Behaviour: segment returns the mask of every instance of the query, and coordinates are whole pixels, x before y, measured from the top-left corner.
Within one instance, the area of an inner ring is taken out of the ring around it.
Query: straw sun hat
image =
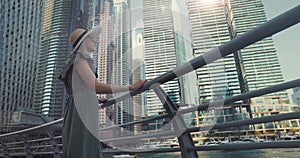
[[[70,45],[74,46],[73,47],[73,51],[72,52],[76,51],[79,47],[80,45],[87,36],[96,37],[98,37],[100,35],[101,31],[101,26],[99,25],[100,26],[96,26],[91,29],[92,30],[87,31],[83,29],[79,28],[74,30],[70,35],[69,37],[69,41]]]

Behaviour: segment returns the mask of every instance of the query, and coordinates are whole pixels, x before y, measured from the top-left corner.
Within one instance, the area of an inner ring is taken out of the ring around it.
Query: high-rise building
[[[190,19],[190,24],[192,37],[193,41],[194,53],[196,57],[230,40],[230,36],[224,10],[224,0],[188,0],[187,3],[188,12]],[[224,99],[227,96],[240,94],[240,89],[237,70],[236,68],[234,56],[232,55],[227,56],[227,57],[220,59],[197,70],[197,77],[199,84],[200,99],[199,99],[202,103],[207,102],[214,100]]]
[[[66,94],[63,83],[58,78],[59,74],[64,67],[72,49],[68,42],[68,38],[71,32],[77,28],[90,29],[92,26],[92,16],[93,11],[92,4],[92,0],[63,0],[65,1],[47,0],[45,7],[45,13],[43,19],[44,21],[42,30],[41,51],[39,59],[38,77],[37,81],[38,85],[35,94],[35,105],[38,112],[46,116],[56,119],[61,118],[64,113],[64,107],[66,100]]]
[[[141,120],[144,116],[145,118],[146,110],[146,97],[145,93],[141,93],[143,94],[139,94],[133,97],[133,119],[136,120]],[[132,76],[132,81],[135,82],[139,80],[140,79],[145,79],[145,75],[144,70],[145,72],[145,66],[143,60],[137,58],[132,61],[132,71],[133,69]],[[141,132],[142,128],[140,124],[136,124],[135,126],[134,124],[134,133],[137,134]]]
[[[235,95],[267,87],[278,83],[283,82],[283,78],[275,48],[273,43],[272,38],[267,38],[249,46],[205,66],[197,70],[197,76],[199,87],[199,99],[200,103],[205,103],[226,98]],[[263,4],[261,0],[252,1],[234,0],[187,0],[186,4],[190,21],[191,32],[195,56],[199,56],[208,51],[227,42],[236,37],[266,22],[266,16],[264,11]],[[211,124],[227,122],[245,119],[258,116],[251,113],[252,106],[249,100],[243,100],[244,103],[238,108],[231,107],[201,111],[199,115],[195,119],[195,125]],[[287,102],[287,93],[283,91],[277,93],[268,95],[278,97]],[[254,125],[242,128],[249,130],[255,129]],[[232,131],[225,131],[231,134]]]
[[[96,8],[96,10],[99,10],[98,15],[96,11],[95,20],[95,25],[100,24],[102,28],[99,41],[100,41],[97,53],[93,53],[93,58],[95,62],[97,69],[98,77],[99,82],[110,85],[111,83],[112,85],[112,74],[113,62],[112,58],[114,46],[112,42],[113,36],[112,30],[113,30],[112,24],[113,24],[112,18],[113,12],[113,0],[106,0],[102,1],[99,1],[99,7],[101,8]],[[99,111],[99,116],[103,116],[99,120],[101,127],[106,127],[115,124],[115,121],[114,106],[109,106]],[[101,97],[107,98],[111,98],[114,97],[110,94],[101,94]]]
[[[259,89],[279,83],[283,82],[283,78],[275,48],[273,43],[272,38],[267,38],[241,50],[216,61],[197,70],[200,94],[200,100],[203,102],[208,102],[214,100],[223,99],[229,96],[235,95],[249,91]],[[244,33],[265,22],[266,22],[266,16],[264,10],[263,5],[261,0],[253,1],[229,0],[188,0],[187,4],[194,47],[195,56],[198,56],[230,40],[231,39]],[[287,98],[287,92],[279,92],[271,95],[281,96],[283,100]]]
[[[132,61],[131,54],[131,50],[130,52],[131,44],[130,18],[129,5],[126,0],[114,0],[114,11],[113,18],[114,22],[113,37],[113,41],[114,46],[113,53],[113,85],[127,85],[131,84],[131,59]],[[116,123],[121,124],[133,121],[133,111],[132,100],[133,99],[129,98],[115,104],[116,116]],[[129,131],[133,131],[133,126],[129,126],[125,128]]]
[[[174,33],[174,27],[172,13],[172,0],[143,0],[142,6],[143,10],[144,38],[144,43],[145,69],[146,79],[150,80],[171,70],[177,66]],[[153,115],[157,115],[165,112],[165,108],[163,107],[161,102],[153,91],[149,91],[151,92],[147,92],[147,113],[149,116]],[[179,82],[177,78],[162,85],[161,86],[169,96],[176,105],[180,102],[179,89]]]
[[[284,82],[283,78],[282,73],[273,40],[269,37],[262,40],[245,48],[241,49],[238,53],[237,62],[242,66],[241,77],[246,87],[246,90],[250,91],[267,87],[276,84]],[[229,24],[232,29],[233,38],[237,36],[241,35],[257,26],[262,24],[267,21],[262,0],[251,1],[231,0],[227,0],[224,2],[227,8],[227,14],[232,15],[232,19]],[[284,102],[289,102],[288,100],[287,91],[282,91],[267,95],[272,96],[280,96]]]
[[[34,101],[34,94],[37,76],[38,60],[40,53],[39,44],[40,46],[40,31],[42,27],[42,20],[44,4],[43,0],[28,1],[12,0],[7,1],[0,1],[1,10],[0,13],[0,28],[1,26],[0,35],[0,92],[1,96],[0,103],[0,126],[11,122],[13,112],[24,109],[34,109],[33,99]]]

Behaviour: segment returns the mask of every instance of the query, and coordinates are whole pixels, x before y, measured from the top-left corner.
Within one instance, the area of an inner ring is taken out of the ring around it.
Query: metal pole
[[[208,103],[206,103],[202,105],[194,107],[181,110],[178,111],[178,113],[183,114],[191,112],[205,110],[209,108],[214,108],[221,107],[226,105],[237,101],[255,97],[280,91],[285,90],[291,88],[300,86],[300,79],[296,79],[291,81],[275,85],[271,86],[261,89],[253,91],[238,95],[227,98],[223,100],[219,100]]]
[[[235,121],[223,123],[209,125],[205,126],[189,128],[188,131],[191,132],[204,131],[208,130],[221,129],[226,129],[232,127],[238,127],[248,125],[264,123],[271,122],[280,121],[285,120],[298,119],[300,118],[300,112],[290,112],[292,113],[287,113],[275,115],[262,117],[250,119],[244,120]]]
[[[9,158],[9,155],[6,144],[2,141],[0,141],[1,145],[2,150],[3,148],[4,153],[3,154],[4,158]]]
[[[188,151],[187,149],[188,147],[192,147],[195,145],[194,144],[189,132],[185,129],[187,129],[187,127],[181,115],[176,115],[178,109],[177,108],[170,98],[164,91],[161,87],[157,86],[154,88],[153,89],[154,91],[157,95],[162,103],[168,114],[174,126],[176,135],[177,134],[179,134],[178,139],[181,151],[181,156],[185,158],[197,158],[198,156],[197,152],[195,151]]]

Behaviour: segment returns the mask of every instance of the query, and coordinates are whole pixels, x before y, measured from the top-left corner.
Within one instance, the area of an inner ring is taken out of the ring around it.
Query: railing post
[[[188,151],[187,149],[191,147],[194,147],[194,144],[189,132],[187,131],[187,127],[181,115],[176,115],[178,109],[169,97],[165,92],[160,86],[155,86],[153,89],[159,98],[167,112],[170,118],[174,120],[172,122],[175,129],[175,132],[180,134],[178,137],[178,139],[180,147],[181,152],[181,156],[185,158],[198,158],[198,155],[196,151]]]
[[[105,158],[104,153],[102,152],[104,149],[104,148],[101,141],[99,141],[100,154],[100,158]]]
[[[4,153],[3,154],[3,158],[9,158],[9,155],[6,144],[2,141],[0,141],[1,145],[1,149],[2,148]]]
[[[28,143],[25,137],[21,134],[19,134],[20,136],[23,140],[26,154],[26,158],[33,158],[32,150],[30,145]]]
[[[60,152],[58,146],[58,144],[53,135],[47,127],[45,128],[47,129],[45,129],[47,133],[48,137],[49,136],[51,143],[51,144],[53,147],[53,158],[61,158],[62,157],[59,152]]]

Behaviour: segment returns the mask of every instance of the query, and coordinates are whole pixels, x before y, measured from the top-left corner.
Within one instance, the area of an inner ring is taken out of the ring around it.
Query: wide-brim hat
[[[70,45],[74,46],[73,47],[73,51],[72,52],[76,51],[79,47],[80,45],[87,36],[96,37],[98,37],[100,35],[101,31],[101,26],[99,25],[94,27],[93,28],[88,31],[87,31],[84,29],[78,28],[73,31],[70,35],[69,40]]]

